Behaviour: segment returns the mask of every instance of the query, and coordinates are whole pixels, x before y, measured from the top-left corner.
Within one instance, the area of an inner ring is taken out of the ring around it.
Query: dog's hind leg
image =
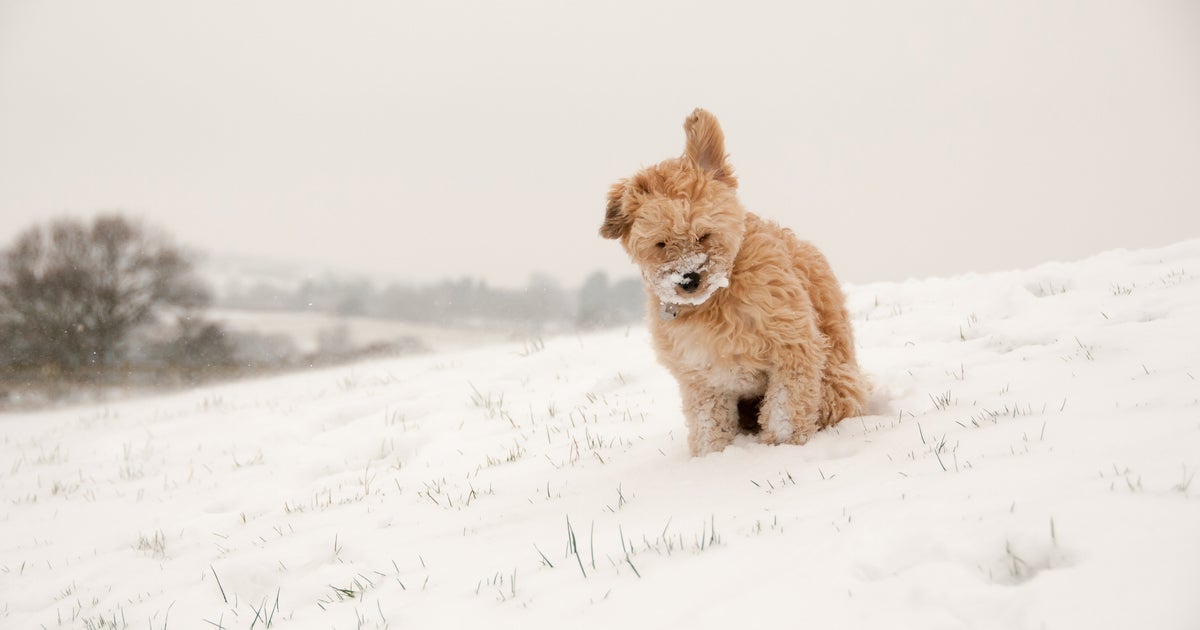
[[[827,363],[822,376],[823,388],[821,411],[821,426],[833,426],[845,418],[862,415],[866,410],[866,402],[870,391],[869,383],[857,364],[848,314],[842,305],[841,313],[822,321],[822,332],[830,339]]]
[[[832,426],[844,418],[860,415],[865,412],[870,387],[857,363],[850,315],[846,307],[844,294],[825,257],[810,243],[800,241],[795,245],[794,262],[809,269],[807,290],[813,307],[817,314],[817,324],[821,334],[828,342],[826,366],[822,374],[823,388],[820,426]]]
[[[822,426],[832,426],[846,418],[863,415],[866,411],[866,401],[869,394],[869,385],[857,366],[851,363],[827,366],[823,381],[823,395],[820,415]]]

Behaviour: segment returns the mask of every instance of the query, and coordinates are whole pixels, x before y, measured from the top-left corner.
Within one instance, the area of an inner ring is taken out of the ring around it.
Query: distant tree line
[[[202,315],[213,302],[213,292],[196,272],[193,258],[164,233],[115,213],[90,220],[62,219],[28,229],[0,254],[0,375],[40,370],[60,374],[111,372],[116,368],[155,368],[272,367],[314,363],[300,354],[287,336],[232,333]],[[637,278],[610,281],[602,271],[591,274],[577,291],[567,290],[546,275],[534,275],[527,286],[516,290],[492,287],[482,280],[462,279],[421,286],[391,284],[378,289],[366,281],[307,281],[289,290],[260,284],[226,292],[219,304],[230,308],[321,312],[349,316],[369,316],[440,325],[479,325],[534,332],[621,325],[642,319],[646,300]],[[346,361],[365,350],[350,347],[344,333],[321,340],[320,347]],[[412,351],[420,340],[400,340],[394,347],[366,349],[372,351]]]
[[[492,287],[484,280],[465,278],[420,286],[395,283],[377,288],[367,281],[334,279],[306,280],[291,289],[265,283],[228,287],[218,301],[219,306],[236,309],[293,311],[305,310],[350,316],[366,316],[393,319],[409,322],[460,325],[486,324],[515,326],[531,330],[593,328],[625,324],[638,321],[644,316],[646,297],[638,278],[627,278],[612,282],[603,271],[588,276],[578,290],[567,290],[547,275],[535,274],[524,288],[513,289]]]

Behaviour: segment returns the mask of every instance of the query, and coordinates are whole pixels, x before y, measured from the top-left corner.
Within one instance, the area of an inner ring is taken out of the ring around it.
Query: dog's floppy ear
[[[623,200],[628,180],[622,179],[612,185],[608,193],[605,220],[599,232],[602,237],[610,239],[619,239],[627,233],[632,223],[632,218],[623,210]]]
[[[702,169],[711,174],[717,179],[735,187],[737,183],[732,167],[727,162],[724,144],[724,135],[715,116],[702,108],[696,108],[685,121],[686,142],[685,155]]]

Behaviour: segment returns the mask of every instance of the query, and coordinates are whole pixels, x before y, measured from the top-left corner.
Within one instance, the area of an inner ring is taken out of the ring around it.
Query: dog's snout
[[[688,293],[692,293],[698,289],[700,285],[700,275],[695,272],[690,272],[683,275],[683,278],[679,285],[682,290]]]

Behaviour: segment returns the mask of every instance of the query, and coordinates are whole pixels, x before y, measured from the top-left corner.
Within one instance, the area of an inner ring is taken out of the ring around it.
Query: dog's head
[[[723,134],[716,118],[705,110],[697,109],[685,120],[686,144],[684,155],[644,169],[632,177],[616,182],[609,190],[605,220],[600,230],[602,237],[618,240],[638,266],[652,291],[665,304],[701,304],[727,284],[745,230],[745,213],[736,196],[737,180],[726,160]]]

